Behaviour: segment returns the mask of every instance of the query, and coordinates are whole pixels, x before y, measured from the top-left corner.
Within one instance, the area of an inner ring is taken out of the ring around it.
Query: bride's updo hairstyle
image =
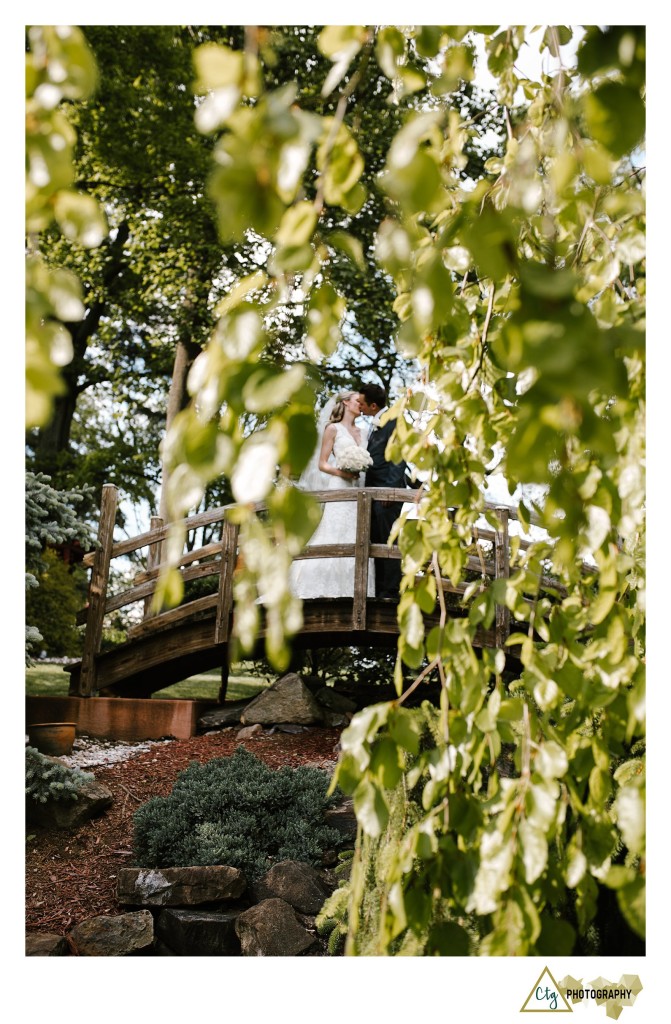
[[[337,394],[334,399],[335,403],[329,421],[331,423],[336,423],[342,421],[344,415],[345,409],[344,403],[352,397],[359,393],[356,391],[348,391]]]

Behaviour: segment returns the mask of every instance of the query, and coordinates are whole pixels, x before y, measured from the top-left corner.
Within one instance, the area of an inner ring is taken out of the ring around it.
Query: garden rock
[[[240,910],[206,910],[166,909],[160,914],[156,926],[157,933],[163,943],[177,955],[190,956],[228,956],[241,955],[241,947],[235,928],[235,923],[240,913]]]
[[[245,707],[250,703],[250,699],[245,699],[237,701],[228,702],[224,705],[213,709],[204,713],[199,719],[197,724],[199,729],[215,729],[240,723],[241,715]]]
[[[50,933],[43,933],[39,934],[30,934],[26,935],[25,956],[61,956],[68,955],[70,951],[67,940],[61,935]]]
[[[91,781],[80,788],[77,800],[49,800],[44,804],[30,798],[26,799],[26,819],[28,824],[61,829],[75,829],[90,819],[99,815],[113,803],[113,795],[107,787],[95,781]]]
[[[344,713],[354,713],[357,708],[356,703],[345,696],[337,692],[333,687],[324,686],[315,693],[315,698],[321,706],[336,712]]]
[[[145,950],[152,945],[154,938],[154,927],[152,915],[148,909],[115,916],[101,916],[90,919],[76,926],[70,933],[70,938],[81,956],[124,956]]]
[[[236,921],[235,929],[240,941],[243,956],[296,956],[313,946],[317,940],[300,925],[291,906],[282,899],[272,898],[263,901],[239,915]]]
[[[251,701],[242,714],[241,721],[246,724],[258,723],[264,725],[271,725],[277,723],[290,723],[302,725],[321,724],[323,719],[320,707],[308,688],[297,674],[289,673],[278,680],[270,687]]]
[[[352,798],[346,798],[335,807],[327,809],[324,813],[324,820],[330,826],[336,829],[341,833],[343,842],[356,840],[357,830],[357,821]]]
[[[352,717],[351,714],[333,710],[326,708],[322,708],[322,720],[324,725],[332,728],[336,728],[344,726],[348,724]]]
[[[263,732],[263,726],[259,724],[255,724],[241,728],[236,735],[236,739],[241,740],[245,740],[250,739]]]
[[[140,906],[193,906],[238,898],[246,889],[246,880],[242,870],[224,865],[210,866],[196,866],[169,868],[123,868],[118,872],[117,897],[121,904]]]
[[[314,915],[318,913],[329,893],[317,871],[306,863],[293,860],[286,860],[273,865],[270,869],[253,887],[254,895],[257,901],[275,898],[283,900],[302,914]]]

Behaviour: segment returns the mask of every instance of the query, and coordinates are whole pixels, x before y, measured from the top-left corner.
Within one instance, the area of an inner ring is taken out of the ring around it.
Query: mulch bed
[[[85,769],[93,772],[97,781],[108,787],[114,798],[113,806],[101,816],[70,832],[30,827],[26,853],[26,931],[64,934],[76,925],[97,915],[122,913],[127,910],[116,901],[116,877],[120,868],[132,865],[132,821],[135,810],[152,796],[168,795],[178,774],[193,761],[204,763],[216,757],[230,756],[240,743],[273,768],[308,765],[332,772],[336,762],[340,730],[315,727],[297,734],[266,731],[244,741],[237,740],[237,728],[155,745],[124,761]]]

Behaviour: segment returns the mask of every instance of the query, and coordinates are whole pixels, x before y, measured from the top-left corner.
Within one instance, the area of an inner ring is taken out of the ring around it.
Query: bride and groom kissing
[[[381,385],[365,384],[357,391],[343,391],[330,399],[320,414],[318,422],[319,439],[316,450],[298,482],[299,488],[307,490],[349,489],[362,486],[395,488],[411,486],[406,462],[392,463],[385,458],[385,450],[395,424],[393,417],[380,425],[380,418],[387,408],[387,393]],[[353,597],[354,561],[353,557],[308,559],[294,561],[291,571],[290,581],[292,592],[300,598],[335,597]],[[326,503],[321,521],[309,544],[353,544],[356,536],[356,501]],[[395,559],[370,559],[367,596],[398,600],[401,575],[401,562]],[[386,544],[392,527],[401,512],[403,502],[373,501],[370,542]],[[361,414],[372,419],[371,425],[357,423]]]

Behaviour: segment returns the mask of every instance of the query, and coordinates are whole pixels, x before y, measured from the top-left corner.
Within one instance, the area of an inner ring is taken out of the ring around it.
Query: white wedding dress
[[[290,571],[290,587],[295,596],[305,599],[318,598],[353,597],[355,561],[353,557],[319,558],[294,561]],[[351,501],[325,503],[322,518],[308,545],[355,543],[356,536],[357,502]],[[363,485],[365,475],[361,472],[358,479],[348,480],[328,474],[320,473],[321,481],[318,488],[313,485],[310,489],[332,490],[357,488]],[[337,458],[345,449],[358,444],[343,424],[337,422],[332,455],[327,460],[335,467]],[[367,596],[373,597],[375,593],[374,560],[369,559]],[[360,427],[361,441],[358,446],[367,451],[368,427]]]

